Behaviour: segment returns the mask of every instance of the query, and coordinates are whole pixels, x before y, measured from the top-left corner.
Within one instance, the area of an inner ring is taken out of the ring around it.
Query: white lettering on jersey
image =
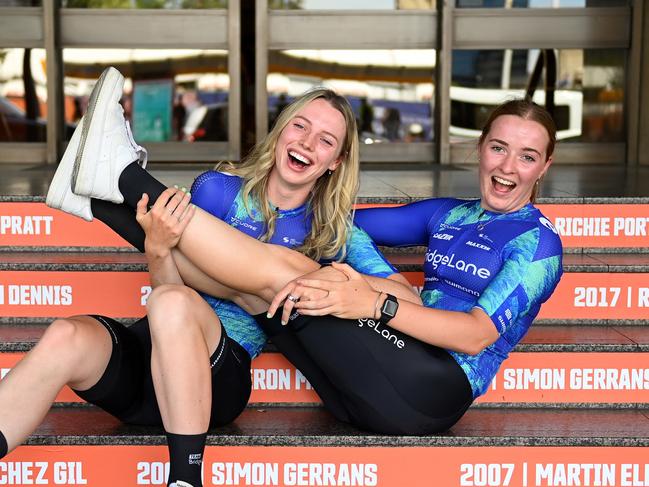
[[[491,276],[491,272],[487,269],[483,267],[477,267],[474,263],[469,263],[461,259],[456,259],[455,253],[451,254],[450,256],[441,254],[435,250],[432,252],[426,252],[425,261],[431,263],[436,270],[440,265],[477,276],[483,279],[487,279]]]

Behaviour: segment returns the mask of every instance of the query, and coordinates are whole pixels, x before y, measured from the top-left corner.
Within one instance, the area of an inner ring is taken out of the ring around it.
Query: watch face
[[[393,317],[394,317],[398,308],[398,303],[388,299],[384,303],[383,308],[383,312],[387,315]]]

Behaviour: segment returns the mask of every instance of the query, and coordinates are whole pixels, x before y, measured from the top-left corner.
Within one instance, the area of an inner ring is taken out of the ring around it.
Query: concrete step
[[[559,231],[565,248],[569,251],[617,252],[621,250],[637,252],[649,252],[649,198],[554,198],[542,200],[539,207]],[[128,244],[97,220],[90,223],[56,210],[48,208],[41,197],[0,196],[0,248],[26,249],[31,248],[66,250],[89,247],[109,249],[129,249]],[[391,200],[384,198],[371,198],[357,206],[361,207],[386,205]]]
[[[507,360],[492,383],[491,388],[476,404],[480,407],[564,407],[601,408],[605,407],[649,409],[649,327],[625,326],[614,327],[570,326],[533,327]],[[251,404],[318,404],[320,400],[301,373],[269,344],[265,352],[253,361],[251,374],[253,385]],[[0,325],[0,371],[3,377],[37,341],[45,330],[46,325]],[[66,387],[57,398],[57,402],[68,403],[81,400]]]
[[[638,410],[562,410],[472,409],[446,434],[418,437],[388,436],[368,434],[336,421],[321,408],[274,408],[249,408],[230,426],[210,430],[204,463],[204,486],[238,485],[291,486],[300,485],[416,487],[430,486],[487,485],[507,486],[592,485],[646,486],[649,482],[647,451],[649,444],[649,416]],[[52,484],[106,486],[164,485],[167,452],[161,428],[126,426],[95,408],[54,408],[26,443],[0,462],[0,483],[13,485]]]
[[[64,271],[68,270],[93,271],[147,271],[145,255],[135,252],[116,252],[80,251],[66,252],[60,251],[7,250],[1,253],[0,271],[30,271],[41,270]],[[649,273],[649,253],[585,253],[583,254],[565,254],[563,261],[565,272],[609,272],[613,273],[636,272]],[[419,272],[423,263],[425,251],[422,247],[417,247],[403,253],[397,249],[382,248],[386,257],[402,272]]]
[[[3,252],[0,264],[0,320],[24,318],[50,318],[75,314],[99,313],[121,318],[135,318],[143,315],[147,297],[151,291],[144,256],[136,253],[94,252]],[[562,324],[566,322],[600,324],[645,324],[649,317],[649,254],[566,254],[564,261],[564,275],[554,294],[543,306],[538,317],[541,322]],[[415,253],[387,255],[415,287],[423,285],[423,274],[419,271],[423,257]]]

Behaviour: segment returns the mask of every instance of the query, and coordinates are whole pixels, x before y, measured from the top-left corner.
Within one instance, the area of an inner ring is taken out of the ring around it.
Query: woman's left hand
[[[307,289],[315,289],[328,292],[324,297],[298,301],[293,303],[294,307],[300,314],[314,316],[331,315],[341,318],[354,319],[374,316],[374,307],[378,294],[360,274],[347,264],[332,263],[333,268],[344,273],[347,278],[347,281],[333,281],[317,279],[297,279],[298,284]]]
[[[177,188],[167,188],[158,198],[149,211],[148,206],[148,194],[143,194],[137,205],[136,214],[136,219],[145,232],[145,252],[151,256],[161,256],[168,255],[171,248],[175,247],[189,222],[195,213],[196,207],[191,202],[191,195],[187,192]]]

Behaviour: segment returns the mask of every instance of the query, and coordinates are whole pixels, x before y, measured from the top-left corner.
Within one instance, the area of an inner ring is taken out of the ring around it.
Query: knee
[[[84,333],[84,327],[93,325],[87,324],[81,320],[73,318],[61,318],[54,321],[49,325],[39,343],[40,347],[47,347],[57,351],[59,354],[63,353],[68,356],[73,356],[75,352],[82,353],[87,353],[88,348],[91,344],[89,342],[92,334]]]
[[[194,291],[184,285],[170,284],[165,284],[154,288],[147,300],[146,308],[148,314],[155,313],[162,313],[166,314],[173,313],[181,313],[190,308],[193,297]]]
[[[156,287],[149,296],[146,307],[149,319],[149,323],[152,333],[169,332],[181,328],[185,330],[195,322],[191,318],[196,307],[196,300],[201,299],[195,291],[183,285],[173,285],[169,284]]]

